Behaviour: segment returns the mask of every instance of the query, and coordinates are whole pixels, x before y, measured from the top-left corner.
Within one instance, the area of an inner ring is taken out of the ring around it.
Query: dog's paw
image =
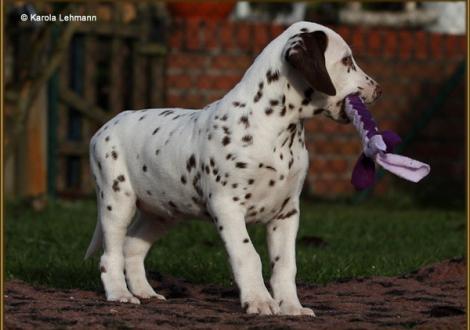
[[[145,290],[139,291],[132,291],[134,295],[142,299],[145,299],[156,298],[159,300],[166,300],[166,299],[163,295],[157,294],[153,289],[150,291],[143,291]]]
[[[303,307],[299,304],[291,304],[280,301],[282,302],[279,303],[280,307],[280,314],[283,315],[299,316],[303,315],[315,317],[316,316],[312,309],[304,307]]]
[[[139,283],[139,285],[133,284],[134,285],[129,285],[130,290],[134,296],[136,296],[142,299],[145,299],[156,298],[160,300],[166,300],[166,298],[162,295],[156,293],[151,286],[147,283],[143,284]]]
[[[243,307],[247,314],[271,315],[279,314],[280,310],[279,305],[270,297],[266,297],[264,298],[248,300],[243,303]]]
[[[107,297],[107,300],[110,301],[124,303],[140,304],[140,300],[137,298],[129,294],[124,294],[126,295],[111,295]]]

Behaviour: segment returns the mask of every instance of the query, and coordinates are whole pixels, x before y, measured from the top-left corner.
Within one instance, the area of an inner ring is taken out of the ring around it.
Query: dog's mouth
[[[338,116],[335,120],[340,123],[349,124],[351,121],[349,117],[347,115],[345,109],[346,100],[344,98],[341,102],[339,111]],[[374,103],[371,101],[368,102],[364,96],[359,92],[358,93],[354,93],[358,96],[359,96],[363,103],[368,105],[369,104]]]

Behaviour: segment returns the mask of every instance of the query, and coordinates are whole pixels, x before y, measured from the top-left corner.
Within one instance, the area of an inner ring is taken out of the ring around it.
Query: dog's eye
[[[353,65],[352,56],[350,55],[345,57],[341,60],[343,64],[344,65],[346,66],[349,67]]]

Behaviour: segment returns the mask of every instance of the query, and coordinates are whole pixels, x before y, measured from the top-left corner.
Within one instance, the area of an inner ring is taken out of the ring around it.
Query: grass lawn
[[[325,283],[339,278],[378,275],[396,275],[416,269],[424,265],[455,256],[463,256],[465,252],[465,212],[440,209],[426,209],[390,203],[374,203],[368,202],[360,204],[306,201],[302,204],[300,228],[297,247],[298,282]],[[7,204],[5,218],[6,246],[6,279],[18,278],[34,284],[40,284],[63,288],[101,289],[98,267],[98,256],[83,262],[84,254],[92,235],[96,220],[96,210],[94,201],[51,202],[45,211],[36,213],[18,204]],[[178,226],[154,246],[147,260],[147,269],[201,283],[232,284],[231,275],[223,246],[212,224],[200,221],[189,221]],[[251,237],[263,260],[265,279],[269,277],[269,263],[267,256],[264,227],[260,225],[249,226]]]

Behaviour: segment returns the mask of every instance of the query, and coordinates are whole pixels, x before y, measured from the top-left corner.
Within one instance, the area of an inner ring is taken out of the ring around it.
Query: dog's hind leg
[[[125,270],[128,286],[131,292],[136,296],[142,298],[148,298],[155,297],[158,299],[165,299],[165,297],[156,293],[147,281],[144,264],[144,260],[153,243],[167,231],[170,222],[164,219],[152,215],[142,211],[138,211],[136,219],[130,228],[127,234],[124,246],[125,266]]]

